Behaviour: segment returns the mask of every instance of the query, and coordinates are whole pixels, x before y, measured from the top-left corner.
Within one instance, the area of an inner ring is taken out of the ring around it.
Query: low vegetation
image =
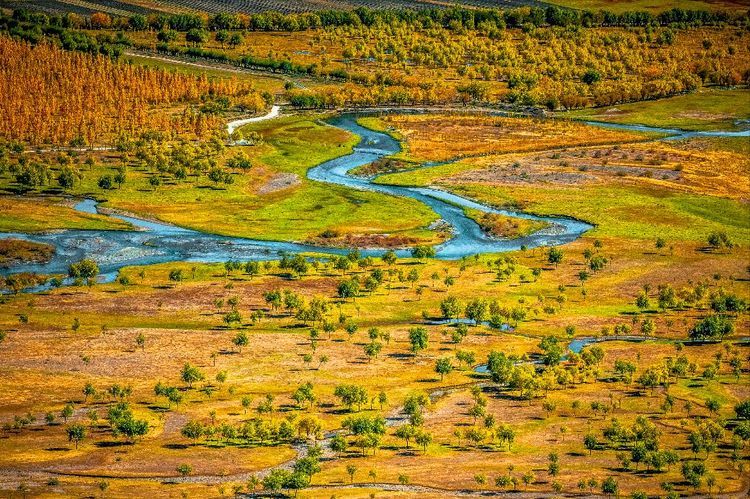
[[[525,237],[533,233],[545,228],[549,225],[545,222],[506,216],[494,213],[487,212],[483,212],[479,210],[466,209],[465,211],[469,217],[476,221],[482,228],[487,233],[500,238],[512,239],[516,238]]]
[[[0,267],[9,267],[16,264],[38,262],[44,263],[50,260],[54,254],[55,250],[53,246],[19,239],[0,239]]]

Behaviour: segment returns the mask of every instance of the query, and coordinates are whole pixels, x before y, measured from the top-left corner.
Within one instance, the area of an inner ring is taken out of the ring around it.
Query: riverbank
[[[318,252],[340,254],[344,250],[291,243],[219,236],[113,214],[113,218],[124,221],[147,231],[131,232],[100,232],[78,231],[32,236],[41,242],[54,245],[61,256],[44,265],[26,265],[17,270],[51,274],[64,272],[72,261],[88,256],[92,257],[99,262],[103,272],[111,276],[124,266],[181,260],[207,262],[266,259],[280,251],[291,253],[305,253]],[[435,247],[437,258],[455,259],[483,252],[501,252],[526,247],[555,245],[573,240],[590,227],[584,223],[564,218],[538,219],[555,227],[554,231],[539,231],[525,237],[509,240],[499,240],[486,235],[476,222],[467,217],[463,208],[470,208],[529,219],[537,219],[532,215],[497,210],[444,192],[430,189],[414,189],[380,185],[349,175],[349,171],[399,150],[399,144],[388,135],[361,127],[353,116],[340,116],[330,121],[334,126],[359,137],[358,144],[351,153],[323,163],[308,170],[307,175],[311,180],[338,185],[347,189],[384,194],[392,199],[411,198],[435,213],[451,227],[451,239]],[[251,118],[257,121],[267,121],[278,116],[278,108],[263,117]],[[81,238],[96,241],[93,245],[82,242]],[[378,254],[380,250],[366,250],[365,254]],[[240,120],[229,125],[239,126],[247,120]],[[84,211],[91,212],[91,207],[87,205]],[[0,237],[11,237],[10,233]]]

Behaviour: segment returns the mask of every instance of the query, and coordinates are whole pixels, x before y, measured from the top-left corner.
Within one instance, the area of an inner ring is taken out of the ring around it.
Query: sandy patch
[[[297,174],[291,173],[282,173],[274,176],[261,186],[257,192],[260,194],[267,194],[291,188],[301,184],[300,178]]]

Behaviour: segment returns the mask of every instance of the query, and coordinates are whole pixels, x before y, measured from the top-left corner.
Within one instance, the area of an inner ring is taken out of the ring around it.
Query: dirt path
[[[273,105],[270,111],[266,115],[247,118],[235,120],[228,122],[227,127],[227,131],[230,136],[239,128],[247,124],[252,123],[259,122],[275,118],[279,116],[281,107],[278,105]]]

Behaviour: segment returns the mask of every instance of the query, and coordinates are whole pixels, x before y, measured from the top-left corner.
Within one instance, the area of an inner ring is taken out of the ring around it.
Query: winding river
[[[452,228],[452,238],[435,248],[437,257],[443,259],[457,259],[467,255],[517,250],[523,245],[530,248],[563,244],[574,240],[593,226],[586,223],[566,217],[541,217],[520,212],[499,210],[441,190],[428,188],[413,188],[374,184],[372,180],[348,175],[348,171],[399,151],[400,144],[388,135],[359,126],[354,115],[340,115],[328,123],[356,134],[362,138],[352,153],[323,163],[308,170],[307,176],[312,180],[340,185],[355,189],[375,191],[388,195],[409,197],[427,205]],[[287,242],[258,240],[216,235],[113,213],[109,216],[131,223],[135,230],[121,231],[95,230],[67,230],[44,233],[0,233],[0,238],[16,238],[51,244],[57,249],[54,257],[45,264],[32,263],[16,265],[2,272],[33,272],[43,274],[66,274],[69,264],[85,257],[96,260],[101,270],[100,281],[112,281],[123,266],[143,265],[176,261],[209,262],[264,260],[276,258],[280,252],[295,253],[307,253],[344,254],[347,250]],[[526,237],[509,240],[493,238],[482,231],[478,224],[464,214],[465,207],[521,218],[544,221],[550,224],[546,228]],[[97,202],[87,199],[75,204],[75,209],[88,213],[97,213]],[[366,249],[361,252],[366,255],[382,254],[382,249]],[[406,256],[407,250],[400,250],[400,256]]]
[[[450,239],[436,247],[436,257],[443,259],[455,259],[479,253],[494,253],[517,250],[524,246],[528,248],[559,245],[574,241],[593,226],[568,217],[538,216],[521,212],[496,209],[439,189],[375,184],[372,179],[349,175],[351,170],[400,151],[400,144],[389,135],[360,126],[353,114],[343,114],[329,120],[329,124],[356,134],[362,139],[351,153],[323,163],[308,170],[307,175],[311,180],[382,193],[386,195],[412,198],[429,206],[453,230]],[[16,238],[51,244],[57,249],[54,257],[45,264],[32,263],[16,265],[0,273],[31,272],[43,274],[66,274],[69,264],[85,257],[97,260],[101,270],[100,281],[113,281],[121,267],[178,261],[209,262],[264,260],[276,258],[280,253],[306,253],[343,254],[347,250],[280,241],[257,240],[216,235],[124,215],[113,214],[109,216],[131,223],[135,230],[123,231],[93,230],[68,230],[43,233],[2,233],[0,238]],[[487,235],[478,224],[464,214],[465,207],[512,217],[547,222],[546,228],[522,238],[500,239]],[[592,125],[641,132],[656,132],[664,135],[664,139],[678,139],[699,136],[750,137],[750,131],[728,132],[698,132],[634,125],[587,122]],[[228,125],[230,132],[245,124],[277,117],[280,109],[275,105],[268,115],[233,122]],[[87,199],[75,204],[75,209],[88,213],[97,213],[97,202]],[[366,255],[382,254],[383,249],[366,249],[361,252]],[[404,256],[407,250],[396,252]]]

